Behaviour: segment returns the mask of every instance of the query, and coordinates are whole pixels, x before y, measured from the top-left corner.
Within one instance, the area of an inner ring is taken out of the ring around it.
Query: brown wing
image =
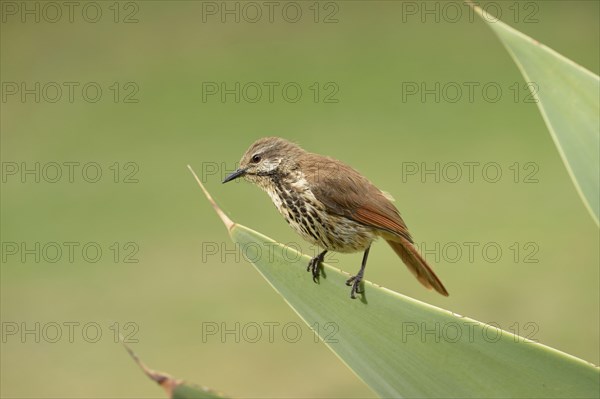
[[[348,218],[362,224],[391,233],[394,237],[385,237],[389,244],[419,281],[429,289],[433,288],[442,295],[448,296],[447,290],[413,245],[413,241],[398,211],[388,198],[367,179],[350,167],[332,159],[314,154],[307,154],[308,161],[303,168],[307,180],[315,197],[327,207],[328,211]]]
[[[326,206],[328,211],[338,215],[343,216],[362,224],[400,236],[412,243],[412,239],[405,224],[393,203],[376,187],[366,178],[349,166],[330,158],[308,153],[302,169],[315,197]]]

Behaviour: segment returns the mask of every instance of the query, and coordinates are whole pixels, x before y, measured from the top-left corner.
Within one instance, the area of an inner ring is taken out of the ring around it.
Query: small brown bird
[[[364,251],[361,269],[345,283],[351,287],[351,298],[355,298],[356,293],[360,294],[359,285],[363,278],[371,243],[379,237],[383,237],[420,282],[429,289],[433,288],[442,295],[448,296],[446,289],[414,245],[405,223],[387,195],[376,187],[366,178],[349,166],[337,160],[305,151],[297,145],[279,137],[267,137],[258,140],[251,145],[242,157],[239,168],[224,179],[223,183],[242,177],[266,191],[279,211],[294,230],[309,242],[325,249],[309,262],[307,270],[312,272],[313,280],[317,283],[320,272],[320,264],[328,251],[347,253]]]

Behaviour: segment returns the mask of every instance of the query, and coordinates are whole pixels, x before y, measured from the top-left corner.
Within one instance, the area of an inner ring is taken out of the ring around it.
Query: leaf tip
[[[133,360],[148,377],[164,388],[170,398],[174,390],[177,386],[181,384],[181,381],[179,381],[167,374],[155,371],[151,369],[145,365],[134,351],[127,345],[123,341],[122,337],[120,337],[121,342],[124,347]]]
[[[222,210],[216,203],[210,194],[206,189],[191,166],[188,164],[187,166],[190,171],[198,184],[202,190],[215,211],[225,225],[229,232],[236,225]]]

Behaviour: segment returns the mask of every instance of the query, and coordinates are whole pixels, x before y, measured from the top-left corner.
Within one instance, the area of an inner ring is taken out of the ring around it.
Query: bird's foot
[[[318,281],[320,274],[320,263],[323,261],[325,253],[324,252],[314,257],[310,260],[308,265],[307,270],[312,272],[313,280],[316,284]]]
[[[356,299],[356,295],[354,294],[363,294],[365,290],[359,290],[360,283],[362,282],[363,278],[362,274],[360,273],[355,276],[353,276],[346,281],[346,285],[352,287],[350,296],[352,299]]]

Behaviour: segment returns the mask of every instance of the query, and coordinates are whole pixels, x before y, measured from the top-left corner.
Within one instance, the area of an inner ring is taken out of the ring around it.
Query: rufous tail
[[[392,248],[402,260],[408,268],[425,287],[429,289],[433,288],[439,293],[445,296],[449,295],[447,291],[442,283],[424,259],[419,253],[414,245],[407,240],[399,236],[398,242],[394,241],[386,240]]]

